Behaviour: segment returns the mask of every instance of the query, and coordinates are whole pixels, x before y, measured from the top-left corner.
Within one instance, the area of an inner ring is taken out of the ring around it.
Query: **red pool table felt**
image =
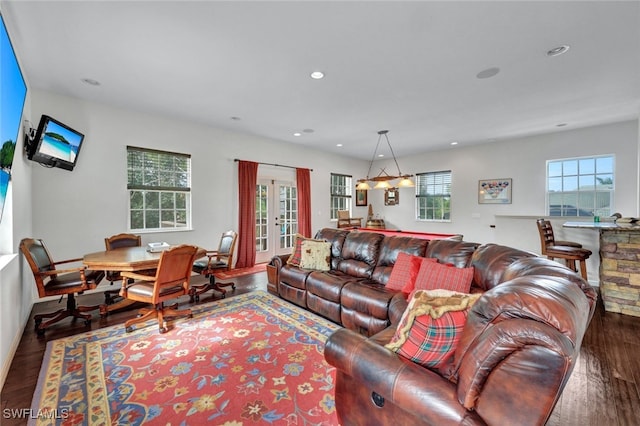
[[[459,234],[435,233],[430,233],[411,231],[407,231],[388,229],[366,228],[353,228],[354,231],[370,232],[374,232],[379,233],[385,235],[390,235],[407,236],[415,238],[430,239],[428,240],[439,239],[446,239],[458,237],[461,235]]]

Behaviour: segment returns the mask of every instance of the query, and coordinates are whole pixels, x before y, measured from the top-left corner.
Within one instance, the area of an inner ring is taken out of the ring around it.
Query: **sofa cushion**
[[[503,275],[506,269],[517,260],[525,258],[537,257],[532,253],[496,244],[490,243],[480,246],[474,253],[471,259],[471,264],[475,267],[474,280],[475,284],[485,291],[493,288],[504,281]]]
[[[415,256],[402,252],[400,252],[394,265],[386,285],[386,289],[401,291],[406,286],[412,289],[415,287],[415,282],[423,260],[438,261],[435,259]]]
[[[470,289],[474,274],[474,267],[464,268],[458,268],[452,265],[429,261],[425,259],[422,263],[413,288],[409,284],[402,289],[403,292],[409,294],[415,290],[429,290],[442,289],[460,292],[461,293],[468,293]]]
[[[310,269],[324,271],[330,270],[330,255],[331,243],[326,241],[312,240],[307,239],[301,242],[301,252],[300,267],[304,269]]]
[[[308,276],[306,282],[306,288],[308,293],[311,293],[324,299],[333,302],[339,303],[342,289],[344,285],[351,281],[356,280],[357,279],[339,271],[332,271],[312,271]]]
[[[375,281],[383,284],[387,284],[398,257],[399,253],[404,253],[420,257],[424,257],[429,240],[415,238],[404,236],[397,236],[393,235],[384,237],[380,244],[378,259],[371,277]]]
[[[341,259],[336,269],[354,278],[370,278],[378,259],[380,243],[384,236],[380,234],[367,232],[350,232],[346,237],[342,248]]]
[[[281,283],[303,290],[306,289],[306,285],[305,285],[307,277],[313,271],[290,265],[286,265],[285,267],[281,268],[279,275],[279,279]]]
[[[471,242],[448,240],[431,240],[428,245],[426,250],[425,257],[434,258],[438,259],[439,262],[445,264],[452,264],[460,268],[466,267],[470,266],[471,258],[479,244]]]
[[[388,321],[388,305],[396,293],[395,291],[390,291],[383,285],[374,281],[368,280],[347,283],[343,288],[340,300],[342,305],[367,316],[385,320]]]
[[[481,295],[472,295],[444,290],[419,290],[414,293],[391,341],[385,347],[425,367],[436,368],[445,364],[454,353],[467,318],[468,309]]]

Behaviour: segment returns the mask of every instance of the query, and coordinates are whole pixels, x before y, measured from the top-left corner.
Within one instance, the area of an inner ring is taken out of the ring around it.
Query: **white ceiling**
[[[32,87],[92,101],[164,115],[304,145],[369,160],[376,144],[378,130],[387,129],[397,157],[428,150],[449,148],[452,141],[459,141],[459,146],[547,132],[581,127],[640,117],[640,3],[636,1],[467,1],[365,1],[232,1],[2,1],[2,10],[22,67]],[[502,70],[494,78],[478,79],[476,74],[494,66]],[[572,46],[563,56],[548,57],[546,51],[560,45]],[[316,69],[327,74],[323,80],[313,80],[308,76]],[[87,77],[102,83],[96,87],[81,82]]]

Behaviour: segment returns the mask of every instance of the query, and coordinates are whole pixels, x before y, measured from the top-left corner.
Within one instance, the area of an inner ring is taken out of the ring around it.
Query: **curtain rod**
[[[299,167],[284,165],[272,163],[258,162],[258,164],[274,166],[278,167],[282,167],[296,169]],[[237,158],[236,159],[235,157],[234,162],[244,161]],[[308,169],[311,171],[313,171],[313,169]]]

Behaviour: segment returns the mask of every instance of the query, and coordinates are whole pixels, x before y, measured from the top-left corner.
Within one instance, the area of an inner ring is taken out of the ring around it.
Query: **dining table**
[[[149,251],[147,247],[143,246],[136,246],[134,247],[124,247],[91,253],[84,255],[82,261],[85,267],[90,270],[97,270],[127,272],[151,271],[157,268],[163,251]],[[100,314],[103,318],[110,312],[128,307],[137,302],[125,298],[115,303],[109,305],[105,304],[100,304]],[[199,247],[196,258],[205,256],[206,250]]]

